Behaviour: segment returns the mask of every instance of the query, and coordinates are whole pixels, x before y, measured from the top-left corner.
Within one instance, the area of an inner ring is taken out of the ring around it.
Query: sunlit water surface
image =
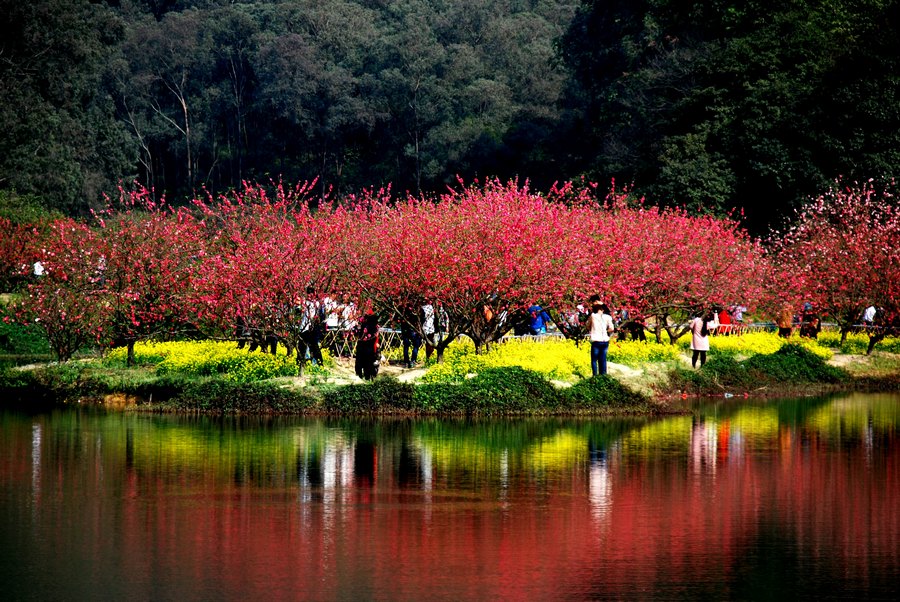
[[[900,446],[897,441],[900,396],[866,394],[813,399],[695,405],[689,415],[657,419],[460,421],[426,420],[223,419],[68,411],[37,414],[0,411],[0,598],[7,600],[332,600],[480,600],[897,598],[900,578]]]

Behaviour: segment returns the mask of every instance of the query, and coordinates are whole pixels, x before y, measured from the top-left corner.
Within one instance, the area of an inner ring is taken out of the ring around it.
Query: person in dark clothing
[[[642,317],[638,316],[632,320],[627,322],[620,327],[620,331],[630,336],[632,341],[639,341],[646,342],[646,335],[645,333],[646,325]]]
[[[419,320],[415,305],[407,305],[403,310],[401,317],[401,334],[404,358],[404,367],[409,368],[413,368],[417,361],[418,351],[422,344],[422,338],[419,332]]]
[[[817,339],[818,335],[821,330],[821,322],[818,314],[812,306],[805,309],[804,310],[801,317],[800,336],[808,338]]]
[[[377,318],[371,309],[364,314],[357,328],[357,339],[355,369],[357,376],[365,380],[371,380],[377,376],[379,367],[378,337],[379,329]]]

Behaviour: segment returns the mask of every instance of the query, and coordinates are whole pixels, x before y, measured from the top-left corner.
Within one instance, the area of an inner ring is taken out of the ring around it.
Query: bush
[[[650,408],[649,400],[642,395],[629,389],[614,378],[607,375],[600,375],[585,379],[574,385],[564,392],[565,401],[572,409],[625,408],[632,408],[636,410],[646,410]]]
[[[409,383],[403,383],[394,377],[382,376],[366,383],[349,385],[326,390],[323,396],[323,409],[330,412],[353,413],[369,413],[382,411],[403,410],[414,410],[414,394],[415,386]]]
[[[792,384],[826,384],[842,382],[849,376],[845,371],[828,365],[824,360],[805,345],[792,341],[773,353],[756,355],[744,361],[737,361],[734,357],[726,355],[714,356],[699,370],[678,368],[669,376],[673,387],[685,390],[695,390],[702,393],[719,393],[726,389],[749,391],[770,385],[787,383]]]
[[[494,415],[528,413],[538,413],[556,405],[560,398],[559,392],[541,374],[518,367],[486,368],[475,377],[454,383],[429,383],[416,386],[408,383],[403,383],[392,377],[381,376],[369,383],[344,386],[328,390],[324,393],[323,410],[346,413],[400,412],[484,415]]]
[[[284,389],[271,383],[237,383],[219,380],[211,380],[188,385],[182,392],[164,405],[173,409],[199,411],[199,412],[268,414],[297,413],[312,408],[318,403],[318,399],[309,393]]]
[[[849,376],[845,371],[827,364],[817,355],[812,352],[804,345],[792,344],[787,344],[774,354],[754,356],[746,361],[747,369],[773,381],[778,382],[835,383],[845,380]]]
[[[16,355],[36,355],[47,356],[51,354],[51,350],[43,329],[35,325],[23,325],[16,322],[8,313],[4,307],[0,312],[0,353]]]
[[[460,385],[464,389],[466,394],[475,404],[472,410],[476,413],[486,415],[529,412],[552,408],[560,403],[560,395],[556,388],[537,372],[516,366],[489,368]]]

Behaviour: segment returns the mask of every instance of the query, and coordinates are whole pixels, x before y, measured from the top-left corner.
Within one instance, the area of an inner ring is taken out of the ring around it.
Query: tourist
[[[785,304],[779,313],[776,318],[776,325],[778,328],[778,335],[784,338],[788,338],[791,336],[793,323],[793,307],[789,304]]]
[[[527,311],[530,317],[530,335],[538,335],[547,332],[547,326],[551,321],[551,319],[547,312],[538,304],[531,305]]]
[[[355,369],[356,375],[365,380],[371,380],[377,376],[379,368],[379,328],[377,318],[372,310],[368,309],[358,324]]]
[[[876,313],[876,307],[873,305],[869,305],[864,311],[862,317],[863,324],[867,327],[870,327],[874,325]]]
[[[422,342],[422,338],[419,332],[419,319],[414,305],[408,304],[403,309],[400,321],[401,338],[403,347],[404,367],[408,368],[412,368],[416,366],[418,352]]]
[[[631,320],[625,323],[620,326],[620,331],[629,335],[632,341],[637,341],[646,342],[646,336],[645,332],[646,328],[646,324],[644,319],[641,315],[637,315]],[[619,338],[622,339],[623,335],[620,333]]]
[[[747,310],[747,307],[740,304],[735,304],[731,309],[731,313],[734,323],[738,324],[742,324],[744,320],[743,315]]]
[[[718,319],[720,327],[718,331],[721,334],[726,335],[731,334],[732,330],[732,317],[730,313],[723,307],[718,314]]]
[[[609,308],[606,304],[599,302],[593,302],[591,312],[587,319],[586,325],[591,341],[591,366],[593,375],[605,375],[607,371],[607,359],[610,337],[615,329]]]
[[[323,357],[321,352],[320,343],[323,337],[324,321],[324,310],[320,301],[315,298],[315,289],[310,285],[306,290],[306,297],[301,308],[302,313],[300,328],[300,338],[307,348],[314,364],[323,365]]]
[[[813,305],[809,303],[809,307],[802,313],[799,333],[801,337],[817,339],[818,335],[821,330],[821,321]]]
[[[426,361],[430,358],[437,346],[435,322],[435,313],[433,303],[427,302],[421,307],[421,315],[422,333],[424,336],[424,340],[426,355]]]
[[[701,367],[705,364],[710,345],[709,337],[710,331],[709,325],[714,322],[714,317],[713,312],[698,311],[690,323],[692,359],[692,367],[696,368],[697,361],[699,358]]]

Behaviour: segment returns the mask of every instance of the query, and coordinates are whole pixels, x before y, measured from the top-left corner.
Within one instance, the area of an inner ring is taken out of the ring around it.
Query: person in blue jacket
[[[527,311],[530,317],[530,334],[535,335],[547,332],[547,325],[550,323],[551,319],[547,312],[538,304],[531,305]]]

